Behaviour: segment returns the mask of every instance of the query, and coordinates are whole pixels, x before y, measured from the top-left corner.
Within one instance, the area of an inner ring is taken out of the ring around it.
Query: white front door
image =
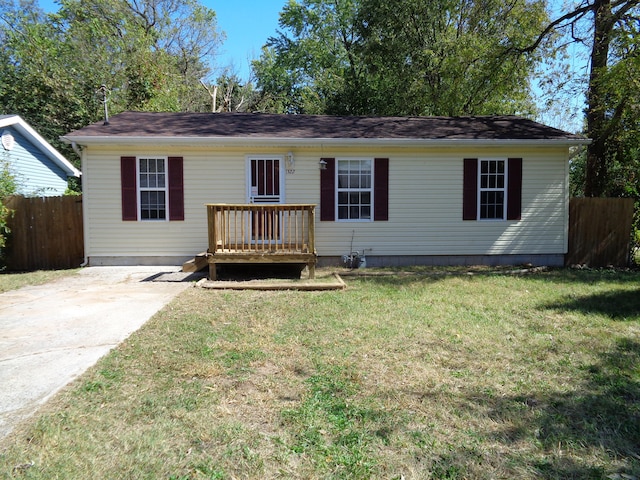
[[[248,195],[249,203],[260,204],[276,204],[283,203],[284,198],[283,191],[284,170],[283,169],[283,157],[251,157],[248,163]],[[281,232],[281,220],[276,212],[268,212],[254,213],[251,222],[251,237],[253,241],[279,241]]]
[[[282,193],[283,173],[282,165],[283,159],[279,157],[267,157],[263,158],[250,158],[249,165],[249,173],[248,177],[249,183],[249,203],[282,203],[283,197]]]

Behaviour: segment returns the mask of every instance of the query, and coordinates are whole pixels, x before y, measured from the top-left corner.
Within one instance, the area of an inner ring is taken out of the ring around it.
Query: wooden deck
[[[303,204],[207,204],[208,228],[208,244],[207,259],[209,266],[209,280],[217,280],[217,264],[307,264],[309,271],[309,278],[314,278],[317,257],[315,249],[315,205]]]

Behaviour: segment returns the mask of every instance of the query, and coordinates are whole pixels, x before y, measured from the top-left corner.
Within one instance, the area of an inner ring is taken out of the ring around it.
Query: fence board
[[[28,197],[14,196],[9,199],[6,205],[15,211],[8,223],[11,230],[7,251],[7,269],[15,271],[23,271],[74,268],[80,266],[84,257],[83,235],[82,196],[44,197]]]
[[[565,259],[565,265],[587,265],[591,267],[604,267],[608,266],[623,267],[629,264],[631,229],[633,217],[634,200],[629,198],[571,198],[569,209],[569,241],[568,252]]]

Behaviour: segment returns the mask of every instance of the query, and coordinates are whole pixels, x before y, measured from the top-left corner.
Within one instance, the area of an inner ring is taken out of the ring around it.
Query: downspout
[[[84,183],[82,183],[82,188],[83,200],[82,205],[83,215],[83,243],[84,257],[83,261],[80,266],[80,268],[86,267],[89,263],[89,259],[86,254],[87,236],[87,229],[84,225],[85,224],[84,220],[87,218],[86,209],[86,201],[84,197]],[[73,151],[80,157],[81,161],[81,170],[84,171],[85,164],[85,160],[84,151],[81,146],[77,145],[76,141],[72,141],[71,144]]]

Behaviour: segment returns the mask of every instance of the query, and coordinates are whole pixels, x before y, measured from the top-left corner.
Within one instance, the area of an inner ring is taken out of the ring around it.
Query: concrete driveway
[[[179,267],[90,267],[80,270],[78,274],[40,286],[32,286],[0,294],[0,440],[7,436],[18,423],[31,415],[53,395],[95,363],[101,357],[135,331],[179,293],[193,284],[187,275],[179,273]]]

